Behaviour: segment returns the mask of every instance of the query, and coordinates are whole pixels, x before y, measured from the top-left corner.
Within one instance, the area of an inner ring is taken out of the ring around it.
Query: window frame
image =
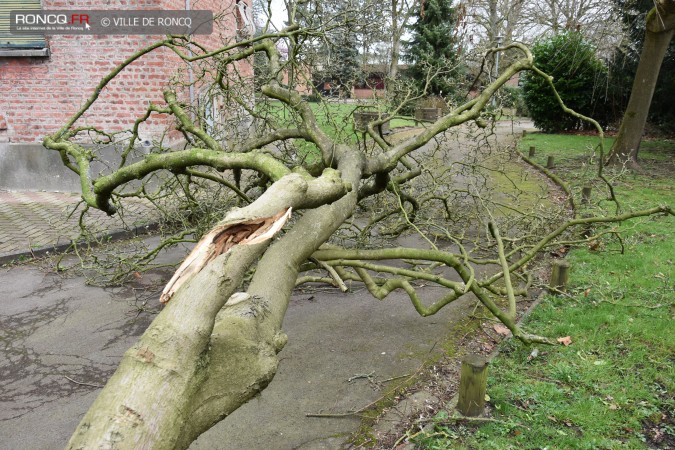
[[[0,57],[46,57],[50,56],[50,52],[45,35],[12,35],[9,30],[10,24],[10,12],[14,10],[20,10],[33,11],[42,9],[42,0],[0,0]]]

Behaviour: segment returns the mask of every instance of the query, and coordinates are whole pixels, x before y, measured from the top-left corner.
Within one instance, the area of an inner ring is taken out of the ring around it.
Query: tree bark
[[[165,307],[135,345],[126,352],[120,365],[80,423],[68,444],[68,449],[136,449],[141,448],[164,449],[185,449],[202,433],[264,389],[274,376],[278,360],[276,356],[288,340],[280,330],[288,298],[280,300],[255,294],[235,293],[248,269],[267,248],[267,242],[249,245],[236,245],[227,252],[217,257],[179,287]],[[256,201],[244,208],[232,210],[219,225],[235,224],[257,218],[273,216],[290,207],[316,206],[317,189],[323,190],[323,202],[329,202],[343,196],[348,190],[335,170],[328,169],[320,179],[309,181],[299,174],[291,174],[278,181]],[[272,267],[257,271],[275,288],[268,280],[275,280],[285,272]],[[285,267],[282,258],[275,260],[277,267]],[[309,253],[319,244],[312,242]],[[323,234],[335,231],[321,229]],[[282,296],[291,294],[289,289]]]
[[[392,44],[390,64],[388,74],[388,79],[392,80],[396,79],[398,72],[398,64],[400,52],[400,42],[401,34],[399,31],[397,0],[392,0],[391,4],[392,14],[392,27],[391,44]]]
[[[608,164],[613,165],[625,165],[633,169],[639,169],[638,160],[638,154],[641,141],[654,92],[663,60],[675,31],[675,0],[661,0],[657,6],[648,14],[645,38],[628,105],[623,117],[616,140],[610,152]]]

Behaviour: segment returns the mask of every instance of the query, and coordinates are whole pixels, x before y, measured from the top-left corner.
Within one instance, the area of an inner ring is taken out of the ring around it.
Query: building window
[[[25,35],[14,34],[10,33],[10,12],[14,10],[41,10],[41,0],[0,0],[0,56],[20,57],[21,56],[49,56],[49,52],[44,35]]]

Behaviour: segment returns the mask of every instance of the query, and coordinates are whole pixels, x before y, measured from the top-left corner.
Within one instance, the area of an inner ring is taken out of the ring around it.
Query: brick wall
[[[134,52],[163,37],[160,36],[66,36],[47,36],[52,56],[47,58],[31,57],[0,57],[0,142],[25,143],[41,141],[44,136],[57,130],[77,111],[90,95],[103,76]],[[136,118],[143,114],[149,102],[163,103],[162,92],[177,69],[186,74],[186,65],[169,49],[158,49],[128,67],[106,86],[96,103],[77,124],[94,126],[110,131],[118,131],[130,128]],[[222,14],[222,19],[211,36],[199,36],[198,41],[210,48],[216,48],[221,42],[233,39],[236,28],[233,0],[192,0],[192,9],[211,9],[216,14]],[[185,9],[185,0],[111,0],[104,7],[112,9]],[[55,0],[43,0],[43,9],[103,9],[101,2],[92,0],[60,1]],[[168,123],[166,117],[155,116],[141,128],[141,137],[151,137],[162,132]],[[241,63],[239,73],[251,75],[250,64]]]
[[[386,91],[382,90],[365,89],[359,88],[352,88],[353,97],[357,99],[374,99],[380,97],[384,97]]]

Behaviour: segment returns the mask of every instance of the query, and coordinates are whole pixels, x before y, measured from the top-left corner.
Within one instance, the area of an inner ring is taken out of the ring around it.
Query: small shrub
[[[553,77],[553,83],[560,96],[568,107],[582,114],[595,118],[601,122],[605,122],[604,105],[605,101],[603,87],[606,82],[606,68],[596,56],[593,47],[577,32],[565,32],[537,42],[532,49],[536,66]],[[576,118],[563,112],[546,81],[534,73],[528,73],[524,75],[523,92],[525,103],[536,126],[546,132],[555,132],[578,129],[582,129],[589,126]]]

